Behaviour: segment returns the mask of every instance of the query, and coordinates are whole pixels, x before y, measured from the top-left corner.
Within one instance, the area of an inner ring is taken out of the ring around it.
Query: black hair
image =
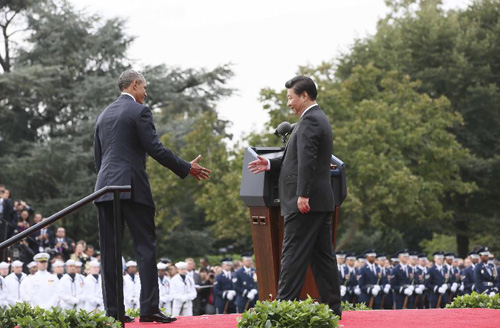
[[[305,91],[309,96],[311,100],[316,100],[317,96],[317,89],[315,84],[313,80],[306,76],[297,76],[285,82],[285,88],[289,89],[293,88],[294,93],[297,95],[301,95]]]

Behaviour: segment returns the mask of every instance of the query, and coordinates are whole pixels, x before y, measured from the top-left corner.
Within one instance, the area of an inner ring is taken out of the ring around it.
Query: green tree
[[[357,66],[372,63],[378,68],[386,71],[395,70],[421,82],[416,90],[435,99],[444,96],[450,101],[452,109],[463,116],[463,124],[457,124],[450,128],[462,145],[468,149],[473,156],[466,161],[461,161],[460,174],[464,181],[474,182],[478,187],[477,192],[458,195],[447,195],[445,206],[453,212],[454,227],[449,231],[456,236],[458,253],[463,257],[469,251],[469,239],[486,234],[499,236],[498,221],[500,206],[498,201],[500,164],[500,131],[498,127],[500,123],[500,64],[500,2],[492,0],[480,0],[472,2],[465,10],[443,10],[441,1],[436,0],[414,1],[393,0],[386,2],[391,9],[390,13],[379,22],[376,34],[370,37],[357,40],[349,52],[340,58],[335,75],[341,80],[349,79]],[[497,250],[500,246],[498,237],[489,240]],[[485,232],[485,225],[490,228]]]

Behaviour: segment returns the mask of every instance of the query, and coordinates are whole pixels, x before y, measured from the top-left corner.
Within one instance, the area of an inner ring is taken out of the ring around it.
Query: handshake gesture
[[[198,162],[201,158],[203,156],[199,155],[191,162],[191,168],[189,174],[190,174],[195,177],[198,181],[204,180],[210,178],[210,176],[211,170],[205,168],[198,164]]]

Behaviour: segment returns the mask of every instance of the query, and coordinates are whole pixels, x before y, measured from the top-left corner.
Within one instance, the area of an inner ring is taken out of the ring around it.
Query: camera
[[[209,276],[209,279],[213,280],[214,278],[215,280],[215,276],[212,272]]]

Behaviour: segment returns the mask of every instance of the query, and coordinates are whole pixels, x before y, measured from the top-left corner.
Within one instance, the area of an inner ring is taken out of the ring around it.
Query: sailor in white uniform
[[[0,276],[4,278],[8,277],[9,271],[10,264],[6,262],[0,262]]]
[[[94,311],[102,311],[104,310],[102,286],[101,278],[99,274],[100,270],[100,263],[96,261],[90,261],[90,274],[85,277],[84,282],[83,292],[81,297],[85,303],[84,304],[84,310],[91,312]]]
[[[158,274],[158,278],[160,298],[160,303],[159,308],[164,308],[166,313],[172,314],[172,303],[173,299],[170,290],[170,279],[166,273],[167,265],[161,262],[157,263]]]
[[[126,264],[127,269],[126,273],[123,278],[124,282],[124,302],[126,310],[131,309],[138,309],[140,306],[140,295],[141,287],[140,278],[137,272],[137,263],[134,261],[128,261]]]
[[[76,273],[77,269],[75,263],[75,261],[70,259],[71,260],[66,261],[66,269],[67,273],[60,279],[59,285],[59,289],[60,307],[65,310],[70,309],[82,309],[84,304],[82,297],[83,292],[84,288],[84,279],[82,275]]]
[[[38,269],[35,261],[33,261],[27,264],[27,268],[29,269],[30,274],[28,274],[26,278],[23,279],[20,286],[20,294],[21,302],[25,302],[30,303],[29,294],[27,290],[28,282],[28,280],[32,279],[34,275],[37,271]]]
[[[5,278],[5,282],[7,286],[9,293],[9,304],[14,305],[18,302],[22,302],[21,297],[20,286],[21,288],[21,282],[28,276],[22,272],[23,268],[23,262],[17,260],[12,263],[11,267],[13,272]]]
[[[29,300],[32,307],[38,306],[44,309],[50,309],[57,306],[59,300],[57,291],[59,280],[57,276],[47,271],[50,255],[46,253],[39,253],[34,256],[34,259],[37,263],[38,270],[31,278],[23,280],[22,286],[26,280],[26,291],[28,295],[27,297]]]
[[[175,264],[178,270],[178,274],[174,276],[171,280],[171,293],[173,298],[172,313],[173,316],[193,316],[193,306],[192,301],[196,298],[197,294],[195,287],[195,284],[192,278],[187,275],[187,262],[179,262]]]

